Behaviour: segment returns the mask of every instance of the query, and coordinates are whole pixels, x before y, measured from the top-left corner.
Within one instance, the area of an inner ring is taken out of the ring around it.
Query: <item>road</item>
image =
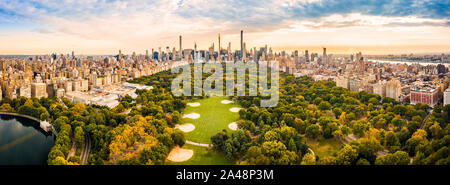
[[[88,135],[85,135],[85,140],[84,145],[81,152],[81,165],[86,165],[87,163],[87,162],[89,155],[91,143],[90,144],[90,139]]]
[[[433,111],[433,109],[430,109],[430,111],[428,111],[428,114],[423,121],[420,127],[420,129],[424,129],[423,128],[427,120],[432,113]]]

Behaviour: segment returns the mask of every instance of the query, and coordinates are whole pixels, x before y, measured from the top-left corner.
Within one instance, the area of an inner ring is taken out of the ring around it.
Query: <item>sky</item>
[[[360,51],[366,54],[432,53],[450,53],[450,0],[273,0],[128,0],[0,0],[0,55],[17,54],[29,54],[70,53],[73,49],[76,54],[116,54],[120,48],[124,54],[143,53],[147,50],[169,47],[178,49],[179,35],[183,35],[183,48],[193,48],[196,42],[199,49],[207,49],[214,42],[217,49],[218,42],[217,35],[221,33],[221,46],[225,49],[230,41],[233,50],[239,49],[240,30],[244,30],[244,39],[248,49],[267,45],[277,51],[284,50],[291,51],[297,49],[301,51],[308,49],[313,52],[319,52],[321,47],[327,47],[328,53],[354,53]]]

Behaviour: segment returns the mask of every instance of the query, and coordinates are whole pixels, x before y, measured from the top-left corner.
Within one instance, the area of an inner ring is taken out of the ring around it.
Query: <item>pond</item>
[[[48,154],[55,143],[55,136],[51,132],[47,133],[41,129],[38,122],[25,118],[7,115],[0,115],[0,165],[46,165],[47,163]]]

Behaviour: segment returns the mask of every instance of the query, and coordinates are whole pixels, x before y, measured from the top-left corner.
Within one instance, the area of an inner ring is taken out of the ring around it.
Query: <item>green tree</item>
[[[77,126],[79,127],[76,127],[74,131],[74,135],[76,142],[79,148],[80,147],[82,146],[84,142],[85,134],[83,128],[81,126]]]
[[[331,105],[330,103],[326,101],[322,101],[319,105],[318,108],[321,110],[330,110],[332,106]]]
[[[301,165],[315,165],[316,163],[316,158],[313,154],[309,153],[308,153],[304,155],[302,161],[301,160]]]
[[[338,151],[336,159],[337,159],[337,164],[344,165],[350,165],[355,163],[358,156],[358,154],[357,150],[352,147],[353,146],[347,145],[345,147]]]
[[[317,138],[320,134],[320,130],[318,125],[314,124],[311,125],[306,128],[306,136],[313,138]]]
[[[381,156],[377,157],[375,164],[378,165],[407,165],[410,163],[410,159],[407,152],[402,151],[398,151],[393,154],[388,154],[384,156]]]

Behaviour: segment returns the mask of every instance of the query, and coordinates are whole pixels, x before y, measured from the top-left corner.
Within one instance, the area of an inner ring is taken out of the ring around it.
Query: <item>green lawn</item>
[[[319,156],[319,158],[324,158],[332,155],[340,149],[342,145],[342,143],[338,140],[334,138],[328,139],[326,139],[321,136],[319,138],[315,139],[308,138],[307,141],[307,145],[314,151],[315,155]]]
[[[196,113],[200,114],[200,118],[196,119],[183,118],[181,121],[181,124],[186,123],[191,123],[195,125],[195,129],[193,131],[186,133],[186,139],[195,142],[211,144],[210,138],[222,130],[225,129],[230,133],[236,132],[228,129],[228,124],[235,121],[239,120],[239,113],[235,113],[228,110],[233,107],[240,107],[239,105],[231,103],[232,104],[222,104],[221,101],[229,99],[226,97],[210,97],[208,98],[195,100],[190,102],[199,102],[201,106],[195,107],[187,106],[183,112],[183,114]]]
[[[185,144],[182,148],[186,149],[190,149],[194,151],[192,158],[186,161],[182,162],[174,162],[167,160],[166,163],[168,165],[232,165],[235,163],[231,161],[228,161],[222,153],[219,153],[205,147],[198,146],[187,144]]]

